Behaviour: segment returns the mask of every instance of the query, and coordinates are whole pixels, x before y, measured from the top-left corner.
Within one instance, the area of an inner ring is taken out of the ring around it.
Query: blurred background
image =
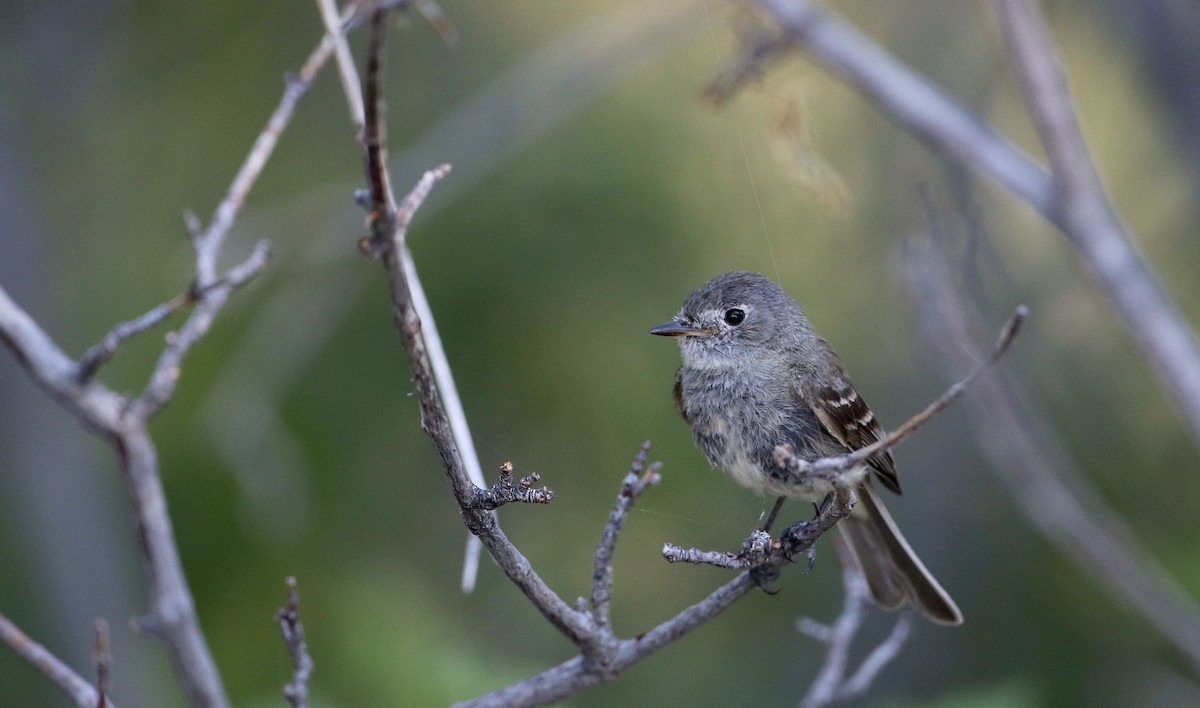
[[[1009,359],[1086,474],[1148,552],[1193,598],[1200,594],[1197,452],[1152,374],[1061,236],[1011,196],[934,156],[848,89],[798,56],[783,61],[721,109],[698,98],[757,20],[740,4],[689,1],[442,3],[461,37],[451,49],[418,17],[391,35],[388,120],[396,190],[405,192],[424,170],[444,161],[455,167],[419,214],[409,236],[488,475],[509,459],[520,476],[537,470],[557,495],[551,506],[502,508],[503,528],[565,600],[589,593],[592,551],[629,463],[646,438],[664,464],[662,484],[639,501],[617,549],[614,624],[624,637],[649,629],[726,581],[727,572],[663,562],[662,543],[736,550],[767,504],[708,467],[670,401],[678,348],[645,332],[671,317],[691,289],[724,270],[757,269],[784,284],[835,348],[885,425],[901,423],[964,372],[946,370],[923,337],[900,263],[938,221],[961,255],[960,272],[996,328],[1020,301],[1034,314]],[[350,196],[363,183],[361,160],[332,65],[325,67],[232,231],[225,263],[239,262],[262,237],[275,246],[269,270],[241,292],[186,362],[177,396],[152,425],[179,544],[203,625],[236,706],[278,706],[292,667],[274,620],[288,574],[298,576],[318,706],[439,705],[485,693],[570,658],[574,652],[485,557],[474,595],[458,591],[465,531],[420,420],[379,267],[356,254],[364,216]],[[282,91],[322,32],[314,5],[297,3],[18,2],[0,6],[0,284],[74,356],[112,328],[186,289],[194,265],[179,213],[192,207],[206,222]],[[862,703],[891,706],[1197,705],[1196,669],[1143,621],[1055,550],[1029,525],[984,459],[957,407],[895,451],[907,495],[887,502],[917,551],[962,607],[968,622],[957,630],[922,623]],[[92,619],[105,616],[114,629],[113,696],[123,707],[184,704],[159,644],[128,629],[146,601],[134,533],[113,452],[33,386],[8,351],[0,355],[0,610],[88,677]],[[1200,11],[1181,0],[1046,3],[1090,145],[1119,212],[1191,322],[1200,321],[1198,214]],[[842,606],[836,557],[824,543],[813,574],[785,573],[778,596],[754,595],[617,680],[570,698],[569,705],[793,705],[805,693],[824,656],[823,647],[794,630],[799,616],[831,620]],[[992,15],[986,3],[841,1],[835,9],[1039,157]],[[69,705],[43,678],[0,647],[0,690],[6,705]],[[120,392],[140,391],[166,328],[127,344],[99,377]],[[865,651],[888,632],[892,618],[877,612],[858,642]],[[361,60],[365,34],[351,37]],[[789,521],[810,512],[792,503]]]

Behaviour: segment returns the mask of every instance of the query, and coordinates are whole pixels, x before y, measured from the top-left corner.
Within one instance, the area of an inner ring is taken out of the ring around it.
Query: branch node
[[[553,500],[554,492],[547,487],[534,488],[533,485],[541,479],[540,473],[534,472],[518,480],[514,480],[513,465],[511,461],[501,464],[499,481],[489,489],[476,488],[473,497],[465,502],[464,509],[474,509],[493,510],[508,503],[515,502],[538,504],[548,504]]]

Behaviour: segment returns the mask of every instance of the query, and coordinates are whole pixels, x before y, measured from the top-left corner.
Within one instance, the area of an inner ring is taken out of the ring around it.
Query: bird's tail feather
[[[859,505],[851,516],[841,521],[838,525],[867,581],[871,594],[876,603],[885,609],[894,610],[909,602],[921,613],[933,621],[944,625],[960,625],[964,618],[955,603],[925,567],[898,529],[887,510],[867,483],[855,489]]]

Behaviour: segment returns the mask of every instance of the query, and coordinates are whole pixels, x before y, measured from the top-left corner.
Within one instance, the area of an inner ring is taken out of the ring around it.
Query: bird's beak
[[[653,328],[648,332],[654,335],[678,337],[681,336],[692,336],[710,334],[710,330],[698,326],[694,324],[677,320]]]

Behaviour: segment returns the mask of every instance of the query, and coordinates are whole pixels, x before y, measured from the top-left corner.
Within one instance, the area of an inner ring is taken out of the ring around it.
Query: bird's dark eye
[[[724,321],[731,326],[736,326],[744,321],[746,314],[742,309],[736,308],[731,308],[724,313]]]

